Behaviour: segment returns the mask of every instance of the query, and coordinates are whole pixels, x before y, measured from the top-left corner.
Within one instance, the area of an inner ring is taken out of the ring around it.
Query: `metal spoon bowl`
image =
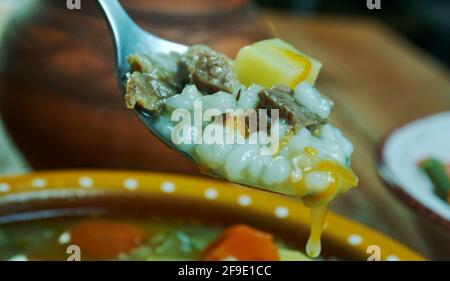
[[[145,31],[133,21],[121,5],[118,0],[96,0],[108,25],[112,36],[115,51],[116,65],[116,75],[122,95],[125,95],[125,90],[124,83],[126,76],[130,69],[127,59],[129,55],[134,53],[149,54],[168,54],[172,52],[183,53],[187,51],[188,46],[165,40]],[[138,117],[147,128],[164,143],[171,148],[185,156],[190,160],[195,162],[194,156],[187,152],[180,149],[168,138],[164,136],[156,129],[155,122],[155,118],[145,110],[141,108],[135,108],[134,110]],[[207,175],[227,181],[229,180],[218,174],[211,171]],[[239,184],[258,189],[266,190],[257,186],[249,186],[240,182]]]

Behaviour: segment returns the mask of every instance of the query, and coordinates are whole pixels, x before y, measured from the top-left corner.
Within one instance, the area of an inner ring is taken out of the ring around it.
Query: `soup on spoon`
[[[324,227],[328,204],[337,195],[357,185],[358,179],[349,166],[353,148],[351,142],[345,138],[339,129],[330,124],[328,120],[333,104],[331,100],[320,93],[314,86],[322,64],[280,39],[269,39],[242,48],[234,61],[204,45],[191,46],[186,53],[156,54],[134,53],[128,57],[130,68],[124,86],[126,90],[125,100],[128,108],[143,111],[154,119],[156,130],[197,163],[202,172],[234,182],[298,198],[311,208],[311,231],[306,250],[309,256],[316,257],[321,253],[320,236]]]

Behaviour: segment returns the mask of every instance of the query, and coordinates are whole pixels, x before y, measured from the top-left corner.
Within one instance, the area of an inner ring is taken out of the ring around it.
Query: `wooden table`
[[[428,56],[416,49],[382,24],[363,19],[333,18],[322,17],[302,18],[279,12],[265,11],[264,16],[274,34],[290,42],[295,46],[323,62],[324,66],[318,81],[318,88],[335,101],[332,117],[332,122],[342,129],[356,146],[352,164],[360,179],[359,187],[339,198],[332,205],[333,210],[379,230],[405,243],[430,257],[449,257],[450,253],[441,253],[433,247],[431,238],[423,234],[415,214],[395,198],[377,176],[375,150],[376,144],[393,128],[419,117],[450,109],[450,76],[445,68]],[[450,242],[446,241],[434,241],[436,245]]]

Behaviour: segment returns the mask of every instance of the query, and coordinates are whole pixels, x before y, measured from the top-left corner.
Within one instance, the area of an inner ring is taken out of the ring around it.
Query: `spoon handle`
[[[118,0],[96,0],[99,6],[103,16],[110,30],[111,36],[112,36],[115,50],[117,66],[121,76],[128,68],[127,61],[127,56],[135,51],[135,44],[143,37],[148,35],[133,21]]]
[[[117,66],[117,71],[120,79],[126,73],[129,68],[127,61],[127,57],[133,53],[168,53],[172,51],[178,52],[182,52],[186,51],[187,47],[176,43],[165,40],[145,31],[133,21],[118,0],[97,0],[97,3],[108,26],[114,43]]]
[[[97,0],[97,2],[100,7],[104,17],[112,33],[115,35],[116,39],[121,37],[119,35],[130,31],[130,28],[134,29],[138,27],[130,17],[125,10],[118,0]]]

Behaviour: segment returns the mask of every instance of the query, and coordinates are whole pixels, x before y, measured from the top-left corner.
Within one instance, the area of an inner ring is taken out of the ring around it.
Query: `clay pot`
[[[34,4],[27,16],[16,20],[3,39],[0,79],[0,113],[11,136],[30,164],[36,169],[77,168],[98,168],[139,169],[196,173],[196,167],[181,156],[164,146],[144,128],[132,112],[127,110],[120,95],[114,75],[112,43],[105,24],[100,15],[94,1],[82,1],[82,10],[68,10],[65,1],[42,0]],[[182,0],[170,1],[154,0],[146,1],[131,0],[123,1],[133,18],[146,29],[165,38],[187,44],[208,44],[232,57],[242,45],[267,37],[265,29],[261,24],[253,7],[248,0],[218,1],[193,0],[189,1]]]

